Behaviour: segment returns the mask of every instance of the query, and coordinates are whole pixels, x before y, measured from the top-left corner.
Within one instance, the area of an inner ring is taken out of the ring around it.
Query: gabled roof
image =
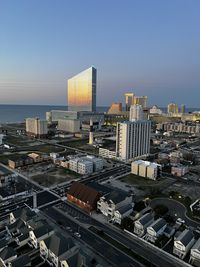
[[[187,229],[186,229],[177,237],[176,241],[177,241],[181,242],[184,246],[187,246],[194,237],[192,231]]]
[[[117,209],[118,212],[123,215],[124,214],[129,211],[132,210],[133,210],[133,208],[131,204],[127,204]]]
[[[30,257],[26,254],[27,255],[22,255],[18,257],[11,262],[11,266],[14,267],[22,267],[22,266],[24,267],[31,266],[31,262]]]
[[[5,247],[0,253],[0,258],[4,261],[16,255],[17,255],[17,254],[13,248],[11,247]]]
[[[94,203],[100,195],[97,191],[90,187],[78,182],[73,182],[73,183],[67,193],[68,194],[84,202],[85,203],[89,203],[87,204],[93,205]]]
[[[23,220],[19,219],[18,218],[15,222],[7,226],[8,230],[11,232],[13,232],[17,230],[21,229],[25,227],[25,224]]]
[[[19,241],[20,242],[21,242],[29,238],[29,233],[27,230],[27,232],[17,237],[17,238]]]
[[[145,214],[139,219],[138,220],[143,226],[147,224],[147,223],[153,219],[153,217],[151,213],[147,213]]]
[[[47,224],[48,225],[43,225],[33,230],[34,234],[36,238],[39,238],[46,234],[47,234],[53,230],[53,228]]]
[[[35,216],[36,216],[36,213],[27,207],[28,208],[24,208],[18,209],[17,210],[12,212],[12,213],[16,219],[19,218],[24,221],[25,221],[29,220]]]
[[[155,232],[158,232],[162,227],[166,225],[166,221],[164,219],[160,218],[158,219],[149,226],[149,227],[153,228]]]
[[[199,238],[192,248],[193,249],[199,250],[200,252],[200,238]]]
[[[51,251],[58,257],[62,256],[65,253],[70,249],[75,246],[71,238],[69,237],[67,238],[62,235],[58,233],[56,233],[44,240],[44,241],[48,249]]]
[[[116,204],[122,202],[128,195],[128,194],[122,191],[116,190],[114,191],[113,191],[109,193],[104,196],[105,200],[107,201],[111,200],[112,202]]]
[[[7,246],[8,241],[4,238],[5,239],[0,239],[0,249],[1,249]]]

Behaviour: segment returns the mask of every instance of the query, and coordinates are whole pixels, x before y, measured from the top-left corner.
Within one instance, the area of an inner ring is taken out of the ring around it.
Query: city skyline
[[[196,1],[182,1],[178,0],[162,3],[157,0],[149,1],[125,1],[102,1],[93,3],[92,0],[67,2],[63,1],[58,5],[53,1],[36,1],[27,3],[26,1],[2,2],[0,14],[1,32],[0,55],[2,64],[0,64],[0,80],[1,104],[37,104],[66,105],[66,91],[68,78],[94,64],[98,70],[97,106],[108,106],[113,102],[123,102],[124,93],[132,91],[137,95],[147,95],[149,105],[157,104],[162,107],[171,102],[183,103],[190,107],[198,107],[200,80],[199,72],[200,64],[200,56],[198,50],[200,39],[198,32],[200,21],[198,13],[200,3]]]

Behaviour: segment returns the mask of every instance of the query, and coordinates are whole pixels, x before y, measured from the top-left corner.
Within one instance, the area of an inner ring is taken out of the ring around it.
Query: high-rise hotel
[[[94,67],[90,67],[73,77],[68,80],[68,110],[71,111],[96,111],[96,81],[97,71]]]
[[[127,162],[127,161],[138,158],[146,156],[150,153],[150,142],[151,126],[151,122],[148,120],[143,120],[142,117],[142,107],[138,105],[133,105],[130,109],[130,121],[127,121],[120,123],[117,124],[116,140],[116,154],[119,159]]]

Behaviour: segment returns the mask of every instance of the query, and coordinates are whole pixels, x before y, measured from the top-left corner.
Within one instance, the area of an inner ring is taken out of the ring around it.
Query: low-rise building
[[[78,206],[84,210],[88,212],[91,212],[92,210],[96,210],[97,206],[97,202],[101,196],[99,192],[90,187],[78,182],[73,182],[73,183],[67,193],[67,201],[68,201]]]
[[[171,170],[171,174],[175,176],[181,177],[188,173],[189,171],[189,170],[188,166],[179,165],[177,166],[172,166]]]
[[[17,180],[17,174],[9,173],[4,173],[0,171],[0,187],[4,187],[6,186],[11,182],[13,182]]]
[[[162,235],[164,231],[167,226],[167,224],[165,220],[161,218],[158,218],[157,220],[152,223],[152,224],[147,227],[147,230],[146,239],[151,242],[154,243],[160,235]]]
[[[60,131],[74,133],[80,132],[80,120],[76,119],[64,119],[60,120],[59,118],[58,123],[58,127],[56,128]]]
[[[22,167],[28,165],[33,164],[33,159],[25,155],[17,159],[8,159],[8,165],[9,167],[14,169],[20,167]]]
[[[179,257],[179,258],[184,259],[188,252],[195,242],[194,236],[191,230],[185,229],[174,241],[173,253]]]
[[[21,208],[14,211],[9,214],[9,223],[12,224],[18,219],[20,219],[26,224],[36,216],[36,213],[27,207],[28,208]]]
[[[191,249],[190,258],[190,263],[195,266],[199,267],[200,265],[200,238],[199,238]]]
[[[45,158],[41,155],[36,153],[32,153],[28,154],[28,158],[29,157],[32,159],[34,163],[38,163],[43,161],[44,159]]]
[[[138,235],[139,236],[143,236],[146,232],[147,227],[151,225],[153,223],[154,219],[151,213],[147,213],[145,214],[140,218],[134,222],[134,233]]]
[[[47,262],[50,266],[59,267],[66,267],[73,266],[77,267],[82,265],[85,261],[83,259],[79,259],[79,247],[74,244],[73,240],[69,237],[67,238],[62,235],[58,233],[54,234],[48,238],[40,241],[40,254],[41,258]]]
[[[161,169],[161,165],[156,163],[152,163],[148,161],[138,160],[133,162],[132,162],[131,166],[131,170],[132,174],[138,175],[140,176],[154,180],[156,180],[159,174],[159,172]]]
[[[69,160],[69,169],[73,171],[85,175],[83,174],[88,174],[92,173],[96,171],[99,171],[103,169],[103,160],[99,158],[92,156],[87,156],[85,157],[73,158]]]
[[[11,247],[5,247],[0,253],[0,258],[5,265],[6,265],[13,260],[17,258],[17,254],[15,250]]]
[[[28,243],[30,246],[37,249],[41,240],[43,240],[48,237],[52,235],[54,232],[53,228],[48,225],[49,224],[45,224],[41,226],[39,226],[39,227],[32,230],[30,230],[29,235],[30,239]]]
[[[80,159],[78,162],[77,171],[78,173],[83,175],[85,174],[89,174],[93,173],[93,164],[90,160],[84,159]]]
[[[132,196],[131,196],[124,192],[115,190],[101,197],[100,198],[97,203],[97,210],[98,210],[105,216],[109,218],[107,219],[121,224],[121,219],[127,215],[123,215],[123,213],[127,213],[127,214],[132,212],[132,204],[133,204],[132,200]]]
[[[126,205],[119,207],[114,213],[114,217],[112,218],[112,222],[116,223],[120,225],[121,225],[123,219],[129,216],[133,211],[133,204],[126,204]]]
[[[105,158],[107,158],[111,159],[116,158],[116,151],[115,150],[111,150],[104,148],[99,148],[99,156]]]
[[[21,266],[26,267],[30,267],[32,266],[30,257],[26,254],[24,255],[22,255],[16,258],[15,259],[8,263],[8,267],[21,267],[19,266],[23,267]]]

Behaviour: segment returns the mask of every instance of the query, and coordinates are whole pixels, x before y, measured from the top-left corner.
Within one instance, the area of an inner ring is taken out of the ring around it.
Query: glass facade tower
[[[69,79],[68,82],[68,110],[71,111],[96,111],[96,82],[97,70],[93,67],[91,67],[86,70]]]

